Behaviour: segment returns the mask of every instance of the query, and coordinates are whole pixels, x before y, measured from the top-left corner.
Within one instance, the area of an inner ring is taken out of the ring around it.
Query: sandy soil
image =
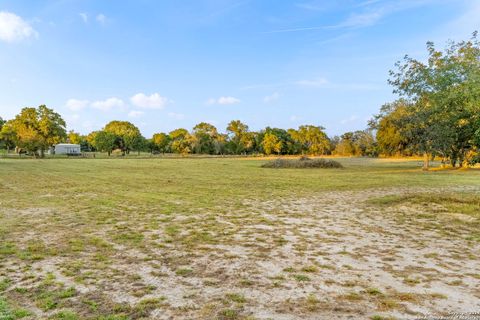
[[[407,204],[384,208],[369,204],[368,199],[387,195],[414,192],[406,189],[377,190],[322,193],[308,198],[275,199],[265,202],[252,199],[224,214],[217,216],[212,211],[208,223],[202,213],[185,216],[180,215],[170,222],[182,226],[176,238],[208,229],[215,241],[165,241],[168,236],[162,228],[153,228],[138,222],[148,244],[138,247],[123,245],[111,240],[111,235],[121,224],[99,226],[91,232],[111,245],[108,263],[84,263],[72,272],[72,256],[57,255],[36,261],[30,267],[38,278],[52,273],[56,280],[67,287],[75,287],[77,294],[67,306],[75,310],[81,309],[80,302],[85,298],[111,299],[112,303],[134,306],[148,299],[161,297],[162,303],[156,305],[146,318],[157,319],[368,319],[374,316],[413,319],[429,314],[445,315],[452,312],[480,312],[480,243],[466,239],[459,228],[454,236],[433,228],[430,220],[422,217],[423,207]],[[36,285],[35,279],[26,279],[23,272],[29,263],[12,259],[2,265],[15,286],[32,287]],[[47,242],[64,241],[68,235],[33,228],[30,233],[23,234],[24,240],[41,238]],[[39,222],[52,217],[57,213],[42,209],[24,211],[25,218]],[[32,303],[28,307],[36,313],[35,318],[47,318],[59,310],[43,311]],[[76,258],[87,262],[94,253],[82,250]],[[468,222],[471,217],[437,210],[442,214],[453,215]],[[13,286],[9,293],[15,297]]]

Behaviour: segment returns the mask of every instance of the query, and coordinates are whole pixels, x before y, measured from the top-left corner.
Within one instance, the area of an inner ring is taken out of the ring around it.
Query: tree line
[[[468,41],[449,42],[443,51],[437,49],[432,42],[427,42],[428,60],[424,62],[406,56],[395,64],[395,69],[391,71],[389,81],[399,98],[382,106],[379,113],[373,117],[366,130],[345,133],[340,136],[328,137],[323,127],[315,125],[303,125],[295,129],[287,129],[267,127],[259,131],[251,131],[247,124],[235,119],[229,123],[223,134],[214,125],[204,122],[199,123],[190,130],[179,128],[167,133],[155,133],[151,138],[145,138],[134,124],[126,121],[111,121],[101,130],[82,135],[72,131],[67,132],[65,122],[59,114],[43,105],[36,108],[25,108],[13,119],[5,121],[0,118],[0,147],[22,151],[41,157],[48,148],[56,143],[65,142],[80,144],[83,151],[98,151],[110,154],[116,150],[126,155],[133,151],[146,151],[154,153],[233,155],[262,154],[295,155],[299,154],[357,156],[397,155],[401,156],[422,155],[424,159],[424,168],[428,169],[430,160],[439,157],[444,164],[455,166],[471,165],[480,162],[480,45],[476,31]]]
[[[67,132],[65,122],[57,112],[43,105],[37,108],[25,108],[12,120],[0,122],[0,138],[4,147],[8,149],[15,148],[16,152],[26,151],[31,154],[42,157],[49,147],[60,142],[67,142],[81,145],[82,151],[94,151],[105,152],[109,155],[116,150],[124,154],[128,154],[133,151],[138,152],[191,154],[234,155],[264,154],[293,155],[299,154],[320,155],[334,154],[343,155],[377,156],[375,139],[370,130],[350,132],[338,137],[329,138],[321,126],[303,125],[296,129],[286,129],[268,127],[259,131],[250,131],[248,125],[238,120],[234,120],[229,123],[226,129],[226,133],[221,133],[214,125],[204,122],[199,123],[190,130],[179,128],[167,133],[156,133],[150,138],[145,138],[134,124],[127,121],[111,121],[101,130],[92,132],[87,135],[82,135],[73,131]]]

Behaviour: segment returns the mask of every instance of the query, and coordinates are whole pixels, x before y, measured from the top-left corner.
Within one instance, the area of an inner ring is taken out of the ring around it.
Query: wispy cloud
[[[434,2],[434,0],[404,0],[400,1],[394,0],[367,0],[353,6],[348,16],[343,20],[335,24],[330,25],[310,26],[301,26],[274,30],[263,32],[265,34],[279,33],[296,32],[321,30],[338,29],[352,29],[369,27],[375,25],[387,16],[398,12],[425,5]],[[310,10],[322,10],[327,9],[323,3],[315,2],[305,3],[297,4],[297,6]]]
[[[294,83],[301,86],[312,87],[324,87],[328,84],[329,84],[328,80],[324,78],[316,78],[318,79],[306,80],[300,80]]]
[[[13,13],[5,11],[0,11],[0,40],[3,41],[12,43],[13,42],[18,42],[30,38],[38,38],[38,32],[26,21],[19,16]]]
[[[328,27],[330,28],[359,28],[371,26],[375,24],[386,15],[387,9],[382,7],[375,10],[369,12],[359,13],[352,13],[346,20],[336,25]]]
[[[240,89],[243,90],[273,89],[288,88],[294,86],[298,86],[306,88],[315,89],[330,89],[334,90],[355,91],[369,91],[378,90],[383,87],[381,84],[364,82],[360,83],[353,83],[332,82],[327,79],[322,77],[307,79],[303,79],[295,81],[281,83],[271,84],[261,84],[245,86]]]
[[[237,1],[225,1],[222,6],[222,1],[216,1],[212,2],[212,6],[213,10],[209,11],[206,15],[202,16],[200,20],[204,22],[214,20],[220,17],[222,17],[232,12],[238,8],[247,4],[251,1],[249,0],[239,0]]]
[[[103,25],[106,24],[107,20],[107,17],[103,14],[98,14],[96,17],[96,21]]]
[[[230,96],[221,96],[223,97],[215,98],[211,98],[206,101],[206,104],[209,105],[219,104],[220,105],[229,105],[236,104],[241,102],[240,99]]]
[[[79,15],[82,20],[86,25],[88,22],[89,17],[87,13],[79,13]]]
[[[309,31],[326,29],[329,27],[323,26],[313,26],[311,27],[302,27],[290,28],[274,30],[262,32],[264,34],[284,33],[293,32],[305,31]]]
[[[480,17],[480,1],[476,0],[469,0],[464,2],[464,9],[462,13],[451,21],[447,23],[444,30],[442,28],[442,35],[449,37],[463,37],[467,36],[476,30],[480,32],[480,19],[477,17]]]
[[[275,92],[270,95],[265,96],[263,99],[263,100],[265,103],[269,103],[279,99],[280,98],[280,94],[277,92]]]

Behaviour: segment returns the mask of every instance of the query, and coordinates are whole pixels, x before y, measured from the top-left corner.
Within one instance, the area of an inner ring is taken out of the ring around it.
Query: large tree
[[[351,156],[355,155],[354,137],[354,133],[352,132],[348,132],[341,135],[340,140],[336,146],[334,153],[336,155],[347,156]]]
[[[353,145],[355,150],[354,154],[358,156],[365,156],[374,157],[378,156],[378,150],[377,143],[373,134],[372,135],[372,131],[367,129],[368,130],[358,130],[353,133]]]
[[[10,134],[14,135],[14,140],[17,147],[22,148],[35,155],[44,156],[44,151],[53,145],[65,140],[66,136],[65,122],[59,114],[48,108],[44,104],[36,108],[23,108],[20,113],[13,119],[7,122],[4,126]]]
[[[369,123],[370,128],[376,132],[376,138],[380,152],[388,156],[397,155],[407,155],[411,154],[409,150],[412,144],[407,133],[410,109],[411,109],[408,102],[402,99],[390,103],[384,104],[381,108],[379,114],[374,116],[374,117]]]
[[[262,141],[262,145],[265,155],[269,155],[273,153],[280,153],[282,149],[283,144],[281,140],[274,134],[270,132],[266,132],[264,136]]]
[[[69,142],[69,143],[76,144],[81,144],[82,142],[82,136],[78,133],[72,130],[71,129],[68,133],[67,138]]]
[[[194,136],[193,150],[195,153],[206,154],[213,154],[217,152],[215,142],[218,138],[218,132],[215,126],[211,124],[205,122],[201,122],[194,127],[192,132],[193,138]]]
[[[182,154],[186,154],[191,153],[192,149],[192,138],[188,131],[189,130],[187,130],[183,128],[179,128],[170,132],[169,135],[171,139],[171,148],[173,152]]]
[[[116,147],[120,149],[125,154],[129,154],[133,150],[140,150],[143,146],[144,139],[141,134],[139,129],[131,123],[127,121],[112,121],[106,125],[104,129],[105,132],[108,132],[116,136]]]
[[[152,136],[151,143],[152,143],[155,150],[164,153],[168,151],[171,140],[170,136],[164,133],[156,133]]]
[[[6,149],[8,154],[10,149],[14,148],[15,146],[16,136],[15,132],[12,127],[13,126],[7,125],[5,124],[8,122],[0,118],[0,147],[2,147]]]
[[[293,139],[297,141],[301,146],[302,152],[314,155],[321,155],[325,154],[329,151],[330,143],[328,138],[325,132],[323,127],[319,126],[307,125],[303,125],[295,132],[291,131],[294,135]]]
[[[234,154],[238,154],[245,153],[249,151],[253,148],[255,141],[255,135],[249,131],[249,129],[247,125],[243,123],[239,120],[232,120],[227,127],[227,132],[229,136],[229,146],[230,152]]]
[[[469,41],[450,42],[444,51],[437,50],[432,42],[427,43],[428,60],[423,62],[407,56],[396,64],[396,70],[391,72],[390,84],[394,86],[394,91],[409,101],[407,123],[409,127],[405,132],[410,133],[409,139],[410,145],[416,151],[424,154],[424,169],[428,169],[430,156],[440,154],[445,158],[450,158],[454,164],[458,161],[462,166],[466,155],[474,146],[474,139],[480,115],[480,45],[475,32]]]
[[[112,151],[115,149],[118,138],[116,135],[110,132],[102,130],[103,131],[96,131],[94,135],[92,135],[92,139],[91,143],[97,151],[103,152],[107,152],[108,156],[110,156]]]
[[[265,154],[265,149],[263,141],[267,138],[271,144],[272,140],[271,135],[275,136],[278,141],[279,150],[275,150],[271,153],[285,154],[289,153],[289,147],[293,140],[291,136],[287,130],[279,128],[266,127],[265,129],[258,133],[258,139],[260,142],[261,152],[262,148]],[[266,137],[268,133],[269,137]]]

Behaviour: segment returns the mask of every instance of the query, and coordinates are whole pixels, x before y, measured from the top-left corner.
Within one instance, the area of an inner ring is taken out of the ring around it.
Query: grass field
[[[421,172],[419,160],[339,158],[344,169],[262,169],[263,159],[184,159],[0,159],[0,319],[345,319],[412,319],[429,313],[442,314],[480,310],[480,170],[442,170]]]

